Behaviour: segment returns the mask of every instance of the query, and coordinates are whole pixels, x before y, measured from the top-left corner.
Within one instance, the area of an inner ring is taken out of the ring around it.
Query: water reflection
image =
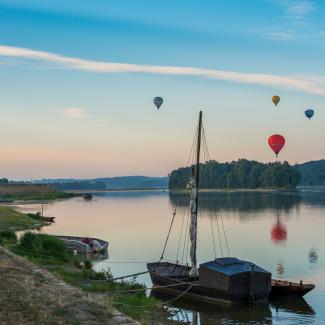
[[[280,221],[280,217],[278,214],[277,219],[277,221],[273,226],[271,230],[271,240],[276,244],[282,244],[286,242],[287,238],[287,229],[285,225]]]
[[[254,191],[219,191],[217,192],[213,191],[211,192],[200,192],[200,209],[204,211],[234,211],[247,212],[254,211],[254,212],[273,209],[272,210],[289,213],[291,209],[300,207],[301,197],[298,191],[262,191],[258,192]],[[169,192],[170,201],[174,207],[183,207],[188,206],[188,193],[184,192]]]
[[[324,235],[325,221],[325,191],[306,189],[300,191],[275,191],[254,192],[250,191],[202,192],[200,198],[198,253],[199,263],[211,260],[214,256],[214,243],[211,237],[211,216],[218,215],[224,222],[231,254],[245,260],[251,260],[274,274],[272,275],[290,280],[316,283],[316,288],[305,297],[315,311],[305,302],[289,302],[273,303],[266,306],[258,306],[230,308],[223,306],[214,306],[210,308],[196,304],[183,304],[179,301],[172,307],[174,324],[182,322],[193,322],[197,311],[199,324],[302,324],[315,323],[320,324],[325,321],[325,260],[320,257],[324,255],[325,239]],[[79,198],[56,202],[46,205],[46,213],[56,217],[56,223],[46,228],[46,232],[56,234],[95,237],[109,241],[109,259],[94,263],[97,270],[109,267],[115,277],[145,271],[145,262],[159,260],[174,209],[178,209],[166,252],[166,258],[173,260],[177,259],[177,251],[182,227],[183,211],[188,211],[188,193],[161,191],[120,191],[96,194],[91,202],[86,202]],[[279,223],[287,228],[287,239],[285,245],[276,245],[270,239],[270,231]],[[153,286],[148,275],[139,276],[138,281],[145,283],[149,287]],[[217,227],[215,223],[216,249],[217,256],[222,255],[219,245]],[[186,223],[184,219],[183,241]]]
[[[226,324],[230,323],[235,324],[272,324],[272,313],[269,304],[247,305],[237,305],[233,306],[229,305],[217,304],[212,305],[198,302],[191,302],[183,300],[178,300],[173,303],[172,319],[176,320],[181,323],[181,322],[193,324],[193,311],[198,315],[199,323],[194,319],[197,323],[195,324],[207,325],[214,324]],[[152,296],[163,300],[167,300],[171,299],[171,296],[157,291],[152,291]]]
[[[191,302],[184,300],[178,300],[174,302],[170,312],[170,318],[180,324],[198,324],[205,325],[228,324],[236,324],[240,325],[249,324],[273,324],[273,317],[271,307],[278,314],[290,313],[292,319],[292,314],[296,315],[297,323],[301,323],[302,318],[299,316],[303,316],[303,321],[307,323],[315,319],[315,312],[311,306],[302,298],[296,299],[284,298],[268,304],[248,305],[212,305],[204,303],[195,302]],[[173,297],[168,294],[152,290],[151,296],[163,300],[169,300]]]

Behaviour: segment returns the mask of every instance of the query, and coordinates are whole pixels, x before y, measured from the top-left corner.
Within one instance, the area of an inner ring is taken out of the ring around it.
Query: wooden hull
[[[270,299],[275,299],[279,297],[284,297],[293,296],[302,297],[309,292],[315,288],[315,285],[311,284],[296,283],[282,280],[272,280],[271,285],[272,291],[271,289]]]
[[[156,291],[159,291],[173,296],[201,302],[216,304],[216,303],[231,304],[250,303],[248,297],[241,295],[231,295],[216,289],[200,286],[198,279],[191,280],[187,275],[190,267],[188,267],[170,263],[148,263],[147,266],[151,279]],[[271,292],[268,296],[258,295],[254,295],[254,302],[262,303],[282,297],[301,297],[310,291],[315,287],[313,284],[304,284],[282,281],[272,280],[271,285]],[[173,266],[177,275],[170,276],[170,270]],[[164,268],[169,270],[165,272]]]
[[[248,297],[243,295],[237,294],[238,295],[233,294],[231,295],[219,290],[212,288],[204,287],[200,285],[198,279],[191,280],[187,277],[181,275],[177,277],[170,277],[159,274],[160,273],[153,270],[157,265],[157,263],[150,263],[146,266],[148,266],[149,273],[153,284],[156,290],[175,296],[179,296],[182,298],[189,299],[195,301],[216,304],[245,304],[249,303]],[[255,295],[255,302],[259,302],[262,303],[267,301],[267,297],[263,296]],[[169,263],[165,263],[165,265],[174,265]],[[181,266],[175,265],[176,268]]]

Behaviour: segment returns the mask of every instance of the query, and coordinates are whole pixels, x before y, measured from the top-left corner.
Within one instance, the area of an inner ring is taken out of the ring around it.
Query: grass
[[[79,290],[71,288],[65,285],[59,285],[59,280],[41,269],[35,269],[34,265],[0,247],[0,324],[97,324],[117,324],[111,321],[112,317],[112,308],[104,301],[88,295]]]
[[[42,265],[50,272],[56,275],[66,282],[87,292],[101,294],[107,294],[107,301],[115,306],[120,311],[146,324],[148,319],[160,315],[163,320],[164,310],[156,305],[160,302],[152,298],[146,296],[146,288],[144,284],[137,283],[135,280],[118,282],[110,281],[113,277],[109,270],[97,271],[93,270],[91,262],[86,262],[82,263],[88,268],[80,268],[81,261],[69,252],[63,242],[55,237],[43,234],[35,234],[27,231],[20,239],[16,246],[12,248],[13,252],[23,256],[37,264]],[[137,292],[125,293],[130,290],[140,290]],[[139,308],[133,306],[144,306]]]
[[[59,192],[51,192],[47,193],[23,193],[11,194],[1,195],[2,199],[10,201],[52,201],[58,199],[64,199],[71,198],[76,196],[77,195],[73,193]]]
[[[43,225],[43,222],[40,220],[36,220],[36,219],[19,212],[16,211],[10,207],[0,205],[0,230],[13,230],[15,231],[35,228]]]
[[[4,185],[0,185],[0,196],[1,200],[6,200],[10,201],[13,200],[32,201],[37,200],[37,201],[42,200],[50,201],[52,200],[70,198],[76,196],[76,194],[57,191],[54,187],[48,185],[38,184],[8,184]]]

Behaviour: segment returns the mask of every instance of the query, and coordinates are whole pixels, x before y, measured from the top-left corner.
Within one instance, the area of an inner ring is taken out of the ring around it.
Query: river
[[[325,188],[302,188],[297,191],[251,191],[201,192],[198,225],[198,262],[212,260],[215,256],[230,255],[246,260],[250,260],[271,272],[275,278],[294,280],[314,283],[317,287],[301,301],[283,301],[279,303],[265,305],[228,307],[223,305],[210,307],[206,305],[176,301],[173,306],[176,321],[191,321],[197,318],[199,324],[325,324]],[[45,215],[56,217],[54,225],[45,228],[45,232],[52,234],[98,237],[109,242],[109,259],[95,263],[96,270],[109,268],[115,277],[146,270],[146,261],[157,261],[160,257],[173,212],[176,208],[176,216],[164,258],[171,260],[186,260],[187,245],[184,241],[185,228],[188,214],[188,195],[183,193],[172,194],[167,191],[119,191],[99,193],[90,201],[77,198],[45,204]],[[138,281],[143,282],[150,288],[151,282],[148,275],[138,276]],[[21,209],[40,210],[40,205],[28,205]]]

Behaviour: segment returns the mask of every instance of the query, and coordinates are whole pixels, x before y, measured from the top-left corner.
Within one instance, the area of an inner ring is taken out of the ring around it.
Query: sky
[[[286,144],[278,159],[296,163],[324,158],[325,88],[325,5],[324,1],[308,0],[200,0],[69,0],[0,0],[0,176],[12,179],[59,178],[87,178],[130,175],[164,176],[174,169],[186,165],[198,119],[198,112],[202,110],[211,159],[224,162],[244,158],[267,162],[276,160],[267,144],[268,137],[276,132],[286,137]],[[163,96],[164,102],[159,111],[153,105],[154,96]],[[304,115],[304,110],[311,107],[315,110],[315,117],[309,121]],[[276,94],[282,97],[277,109],[272,103],[271,97]]]

